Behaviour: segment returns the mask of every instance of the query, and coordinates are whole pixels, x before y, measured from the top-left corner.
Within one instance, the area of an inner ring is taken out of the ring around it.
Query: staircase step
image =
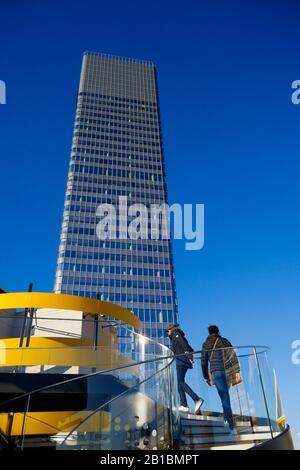
[[[208,423],[198,425],[183,425],[182,430],[184,434],[190,434],[213,433],[228,433],[228,428],[225,428],[223,424],[219,426],[211,425]],[[242,425],[240,422],[236,426],[238,433],[254,433],[269,432],[270,428],[267,426],[252,426],[254,427]]]
[[[183,450],[199,450],[203,451],[208,450],[206,451],[217,450],[225,450],[223,451],[232,450],[247,450],[253,447],[254,443],[245,443],[241,444],[233,444],[213,445],[202,445],[200,446],[196,444],[196,445],[190,444],[192,445],[186,445]]]
[[[223,423],[223,414],[210,414],[207,412],[201,412],[200,414],[188,413],[180,412],[179,415],[180,413],[181,420],[197,420],[214,421],[222,421]],[[247,416],[234,415],[234,419],[237,421],[242,422],[248,422],[252,421],[256,422],[258,418],[255,418]]]
[[[193,444],[195,445],[208,444],[212,445],[217,444],[230,444],[241,443],[245,442],[252,443],[263,441],[271,438],[271,433],[251,433],[249,434],[240,434],[236,436],[233,436],[229,434],[225,435],[214,435],[211,437],[204,437],[200,436],[196,437],[184,437],[183,441],[185,445],[189,445]]]
[[[180,412],[180,415],[181,421],[190,421],[188,420],[204,421],[223,422],[223,416],[221,415],[215,415],[201,414],[197,415],[193,413],[186,413]]]
[[[181,411],[180,416],[181,422],[184,426],[192,422],[207,422],[215,424],[217,426],[224,425],[224,420],[222,414],[207,414],[207,412],[197,415],[192,413],[182,413]],[[252,425],[261,426],[268,425],[267,419],[245,416],[239,416],[235,415],[234,420],[237,425],[254,426]]]
[[[205,419],[201,420],[191,419],[189,420],[181,419],[181,423],[183,427],[224,427],[224,421],[214,421]],[[267,426],[262,426],[252,425],[250,421],[246,422],[246,421],[243,422],[235,420],[235,426],[238,427],[254,428],[255,427],[265,427],[269,429],[269,427]]]
[[[204,428],[199,427],[192,429],[188,429],[184,428],[182,431],[182,435],[184,439],[188,436],[194,437],[195,436],[200,436],[209,434],[210,435],[228,435],[229,431],[223,426],[224,427],[217,427],[219,428],[213,427],[202,427]]]

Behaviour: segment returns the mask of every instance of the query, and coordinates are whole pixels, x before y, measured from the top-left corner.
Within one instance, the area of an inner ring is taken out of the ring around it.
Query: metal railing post
[[[11,411],[8,415],[7,433],[7,436],[10,437],[11,437],[13,424],[14,417],[14,413],[12,412]]]
[[[174,430],[173,425],[174,427],[173,418],[173,394],[171,382],[171,373],[170,369],[172,366],[173,362],[171,360],[171,362],[167,368],[167,376],[168,386],[169,406],[169,428],[170,428],[169,432],[170,446],[170,450],[174,450]]]
[[[99,323],[99,315],[97,314],[95,314],[94,321],[94,349],[96,352],[98,343]]]
[[[269,423],[270,431],[272,439],[274,438],[273,434],[271,418],[270,418],[268,406],[265,391],[260,366],[256,349],[255,345],[254,347],[254,352],[257,366],[260,380],[262,390],[263,398],[267,414],[267,418]]]
[[[19,347],[23,347],[23,343],[25,335],[27,323],[28,311],[30,309],[26,308],[24,314],[24,318],[22,327],[20,335]],[[33,285],[34,284],[30,283],[28,288],[28,292],[32,292],[32,289]]]
[[[30,393],[27,397],[26,402],[26,406],[23,417],[23,421],[22,425],[21,436],[22,440],[21,441],[21,448],[23,451],[24,446],[25,436],[24,432],[26,431],[26,425],[27,415],[29,411],[30,397],[31,397]]]
[[[29,312],[28,322],[27,327],[27,334],[25,347],[29,347],[30,343],[32,327],[34,314],[35,309],[33,308],[31,308]]]
[[[99,333],[99,314],[95,314],[94,319],[94,340],[93,342],[94,350],[97,350],[98,339]],[[98,300],[100,300],[100,296],[98,293],[96,296],[97,301]]]

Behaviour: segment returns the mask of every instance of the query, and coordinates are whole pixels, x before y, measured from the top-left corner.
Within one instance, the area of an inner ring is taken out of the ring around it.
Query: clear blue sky
[[[299,182],[300,178],[300,106],[291,105],[291,81],[300,78],[299,46],[300,42],[299,18],[300,8],[297,1],[252,0],[238,1],[113,1],[26,1],[1,2],[1,48],[0,79],[7,83],[7,104],[0,107],[1,196],[0,267],[0,285],[11,291],[27,290],[28,281],[33,281],[35,290],[52,291],[78,82],[83,50],[89,50],[154,60],[158,67],[161,106],[170,202],[204,203],[206,208],[205,248],[198,252],[186,252],[181,241],[174,244],[176,273],[181,322],[195,348],[200,347],[208,323],[217,323],[234,344],[264,343],[271,347],[273,361],[278,371],[287,415],[296,432],[300,432],[300,368],[291,364],[291,342],[300,338],[299,318],[300,302],[299,274],[300,258]]]

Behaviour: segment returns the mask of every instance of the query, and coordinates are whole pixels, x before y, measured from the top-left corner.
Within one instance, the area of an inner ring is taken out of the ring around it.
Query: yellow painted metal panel
[[[30,343],[30,347],[18,348],[19,338],[11,338],[0,340],[0,366],[32,366],[41,365],[64,366],[92,367],[105,368],[111,368],[123,365],[129,365],[133,362],[118,354],[114,348],[100,345],[97,350],[92,349],[92,341],[73,338],[56,338],[32,337]]]
[[[81,423],[84,419],[92,414],[92,411],[86,410],[88,411],[48,412],[29,412],[26,417],[24,431],[26,435],[53,435],[64,432],[70,432],[77,425]],[[104,411],[98,411],[80,426],[80,432],[110,432],[111,426],[111,413]],[[22,432],[24,414],[23,413],[14,413],[10,436],[19,436]],[[0,429],[3,434],[7,436],[9,419],[8,414],[0,413]]]
[[[38,349],[46,348],[44,349],[52,348],[81,347],[89,347],[93,346],[93,342],[88,339],[76,338],[62,337],[60,336],[56,337],[54,336],[48,337],[32,336],[30,339],[30,348],[40,348]],[[20,338],[6,338],[0,340],[0,350],[2,346],[6,348],[19,348],[19,344]],[[97,346],[102,347],[100,341]],[[29,349],[24,347],[23,349]],[[107,345],[102,345],[105,347]]]
[[[40,308],[52,308],[86,312],[86,313],[99,314],[115,318],[136,328],[139,330],[141,329],[141,322],[133,313],[118,305],[103,301],[82,297],[64,294],[29,292],[21,293],[9,293],[0,295],[0,309]]]

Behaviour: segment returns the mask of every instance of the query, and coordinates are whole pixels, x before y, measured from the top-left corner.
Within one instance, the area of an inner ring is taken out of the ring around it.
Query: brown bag
[[[226,361],[224,359],[224,367],[226,375],[228,388],[232,387],[230,386],[235,386],[243,382],[239,371],[239,368],[237,369],[236,365],[227,365],[230,364],[231,364],[231,360],[234,353],[234,352],[233,348],[231,354]],[[210,356],[210,363],[218,341],[220,338],[218,337],[215,341]],[[214,385],[214,383],[210,369],[208,371],[209,378],[211,385]]]

